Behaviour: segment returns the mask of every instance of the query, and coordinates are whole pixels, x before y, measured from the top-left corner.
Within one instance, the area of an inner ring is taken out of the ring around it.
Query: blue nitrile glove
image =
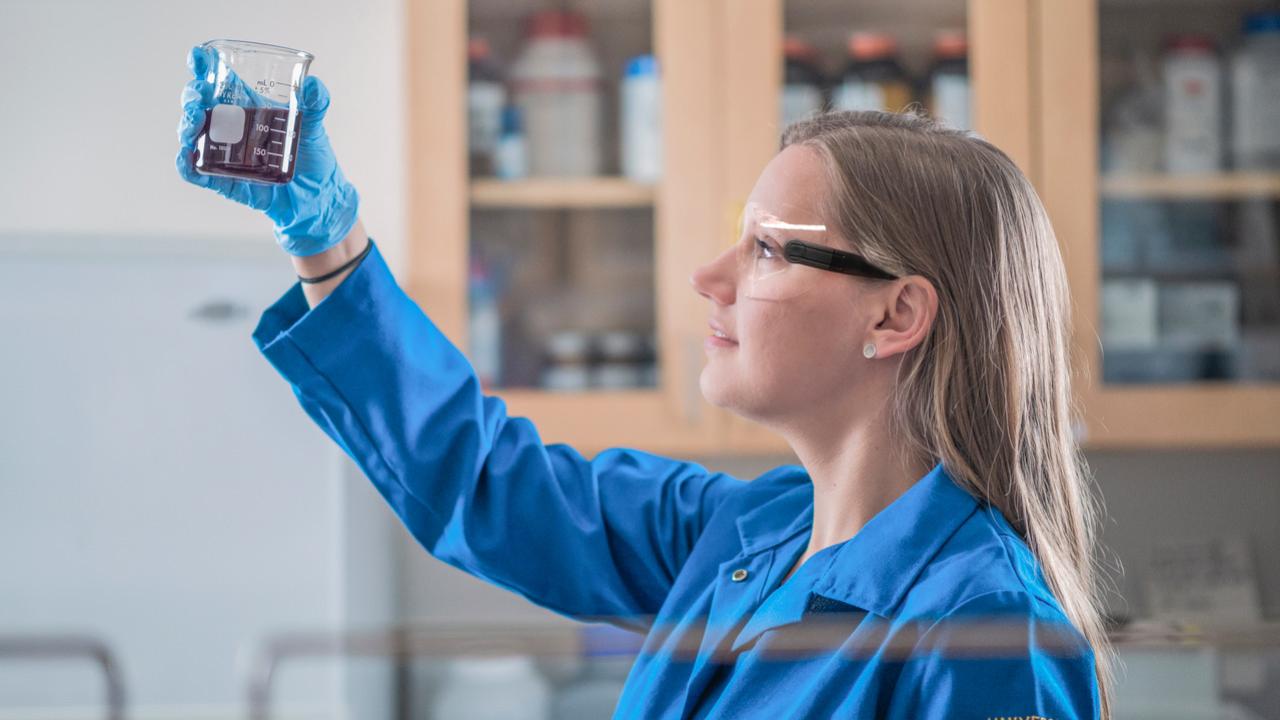
[[[301,124],[294,177],[288,184],[263,184],[226,177],[199,174],[194,167],[195,141],[204,124],[207,110],[215,104],[214,84],[206,77],[217,59],[213,51],[197,45],[191,50],[187,62],[195,78],[184,87],[181,97],[182,113],[178,129],[180,147],[176,159],[178,173],[190,183],[211,189],[228,198],[263,212],[274,224],[275,235],[283,250],[294,256],[314,255],[334,246],[346,236],[357,220],[359,197],[338,166],[322,122],[330,103],[330,94],[318,78],[308,76],[303,83],[300,100]],[[249,99],[258,96],[246,86],[241,88]],[[227,81],[244,84],[237,76]]]

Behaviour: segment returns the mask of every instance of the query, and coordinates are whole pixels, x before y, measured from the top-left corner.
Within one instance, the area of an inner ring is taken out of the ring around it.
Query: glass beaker
[[[206,122],[196,141],[195,169],[202,174],[228,176],[258,182],[279,184],[288,183],[294,175],[298,140],[301,128],[299,106],[301,87],[313,57],[310,53],[280,46],[236,40],[216,39],[202,44],[211,59],[206,80],[213,84],[213,107],[206,111]]]

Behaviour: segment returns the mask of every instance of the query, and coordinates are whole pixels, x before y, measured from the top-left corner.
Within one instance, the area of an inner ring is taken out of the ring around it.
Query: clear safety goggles
[[[745,295],[751,299],[779,301],[794,298],[812,289],[824,271],[878,279],[895,279],[899,277],[873,265],[862,256],[832,247],[826,225],[789,222],[756,203],[747,203],[739,223],[740,230],[736,247],[740,278],[745,285]]]

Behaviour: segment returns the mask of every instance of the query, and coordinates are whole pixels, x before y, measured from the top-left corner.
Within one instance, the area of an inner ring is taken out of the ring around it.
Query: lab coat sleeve
[[[358,465],[420,543],[438,559],[569,617],[607,620],[642,629],[659,608],[715,506],[746,483],[696,465],[625,448],[610,449],[589,460],[565,444],[542,444],[534,425],[524,417],[508,417],[503,399],[484,394],[469,361],[398,286],[377,248],[323,301],[310,310],[298,283],[266,311],[253,335],[254,343],[289,384],[305,411]],[[625,416],[598,419],[626,426]]]
[[[1091,720],[1100,716],[1093,652],[1079,632],[1061,614],[1025,592],[1000,590],[988,592],[966,601],[928,628],[905,663],[896,687],[895,718],[1044,718],[1048,720]]]

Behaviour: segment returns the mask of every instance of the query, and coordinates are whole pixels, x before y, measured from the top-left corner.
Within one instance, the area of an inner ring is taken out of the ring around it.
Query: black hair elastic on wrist
[[[348,269],[359,264],[370,251],[373,246],[373,242],[372,238],[368,238],[367,244],[363,251],[336,269],[319,277],[311,278],[305,278],[299,275],[298,278],[302,283],[311,284],[319,283],[333,278],[339,275]]]

